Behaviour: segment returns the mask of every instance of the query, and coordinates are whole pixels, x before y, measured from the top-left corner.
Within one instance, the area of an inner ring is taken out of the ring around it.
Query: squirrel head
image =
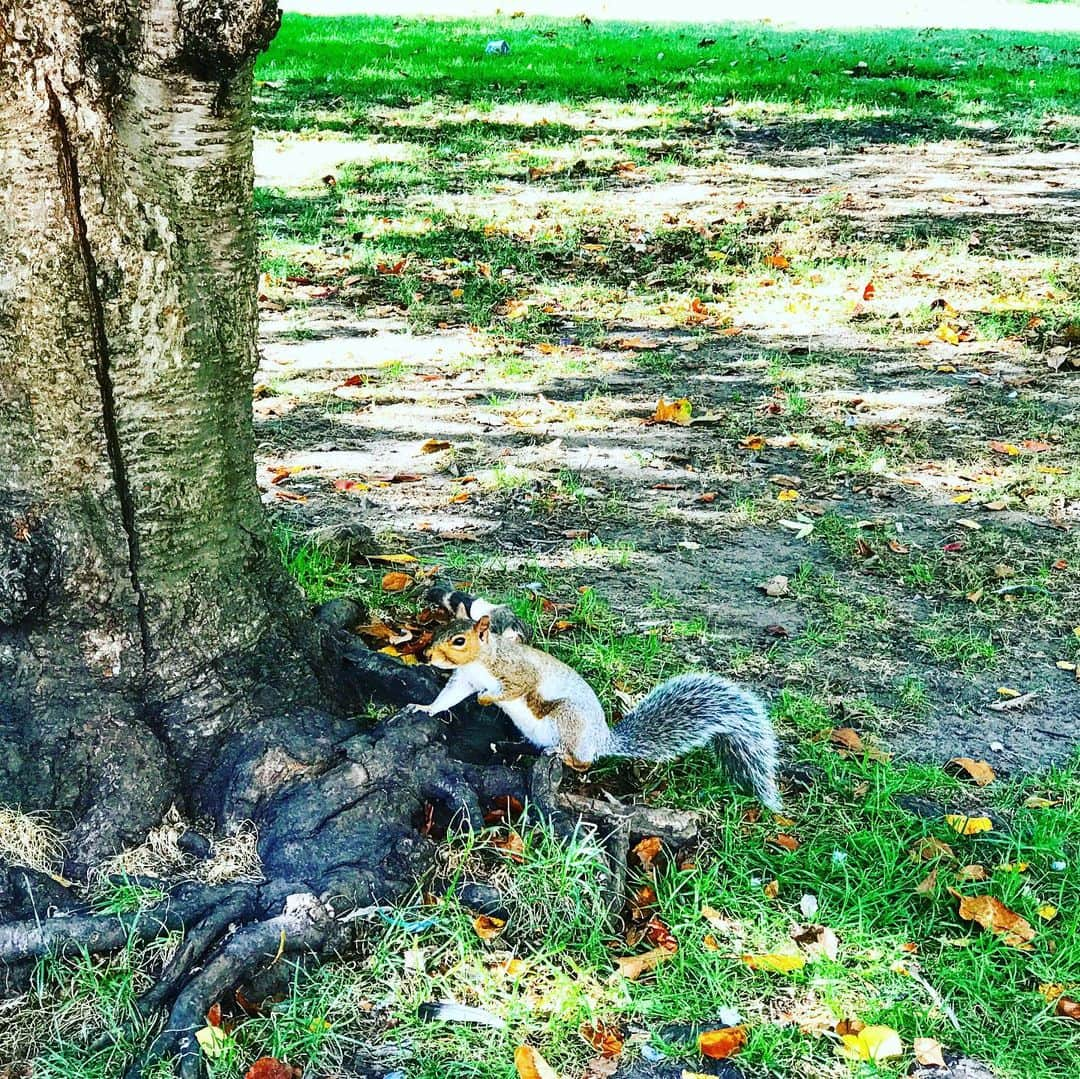
[[[490,618],[486,615],[474,623],[467,620],[456,620],[447,624],[438,632],[429,649],[429,662],[434,666],[444,669],[451,669],[459,667],[478,659],[484,646],[488,643],[490,634]]]

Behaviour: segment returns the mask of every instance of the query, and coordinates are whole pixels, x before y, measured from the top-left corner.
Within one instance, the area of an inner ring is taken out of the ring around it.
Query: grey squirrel
[[[431,715],[446,711],[475,693],[481,705],[497,704],[533,745],[561,756],[570,766],[582,769],[601,757],[620,757],[654,761],[673,760],[698,747],[714,743],[730,776],[774,812],[782,808],[775,778],[778,766],[778,742],[764,705],[754,694],[718,676],[701,673],[680,674],[656,687],[618,724],[610,728],[595,692],[576,671],[558,659],[525,643],[525,629],[509,610],[459,592],[434,589],[428,599],[459,617],[438,630],[430,647],[430,663],[454,674],[432,703],[412,706]]]

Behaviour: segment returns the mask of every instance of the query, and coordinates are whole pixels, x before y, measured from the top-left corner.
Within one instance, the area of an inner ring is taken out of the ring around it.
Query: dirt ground
[[[1074,492],[1038,497],[1039,468],[1076,476],[1079,442],[1061,434],[1076,425],[1080,380],[1066,347],[1019,334],[951,343],[903,331],[914,302],[880,284],[871,299],[845,296],[842,316],[764,296],[756,312],[726,331],[661,316],[603,323],[601,338],[583,342],[575,318],[565,317],[557,346],[500,342],[462,326],[412,333],[401,313],[349,288],[308,298],[301,314],[289,302],[264,304],[256,413],[266,500],[300,529],[343,516],[359,517],[388,544],[459,573],[497,561],[508,589],[538,566],[554,575],[562,600],[589,584],[637,631],[700,619],[707,630],[679,645],[686,659],[755,683],[772,696],[784,689],[815,694],[834,715],[875,734],[898,758],[940,762],[957,755],[989,759],[1003,774],[1063,761],[1080,742],[1080,697],[1071,627],[1080,624],[1080,510]],[[878,140],[869,126],[858,145],[794,148],[821,133],[783,139],[726,120],[712,148],[659,184],[625,176],[604,193],[642,238],[673,218],[687,228],[714,229],[737,210],[769,224],[802,214],[803,228],[849,262],[866,242],[899,250],[945,296],[965,287],[930,265],[943,243],[984,264],[999,255],[1033,267],[1080,229],[1079,150],[1036,150],[991,141],[902,146]],[[953,636],[974,627],[992,643],[992,657],[935,647],[923,631],[939,624]],[[534,185],[506,183],[492,200],[507,214],[535,214],[540,197]],[[661,396],[694,403],[688,426],[646,423]],[[596,192],[543,191],[544,214],[577,212]],[[330,142],[296,166],[324,170],[349,144]],[[779,573],[793,581],[789,595],[769,598],[758,586]],[[270,468],[302,470],[271,485]],[[832,199],[830,214],[806,216],[823,199]],[[451,444],[439,453],[423,451],[429,438]],[[861,459],[841,445],[849,434],[857,438]],[[263,176],[285,157],[261,156]],[[448,194],[442,208],[468,198]]]

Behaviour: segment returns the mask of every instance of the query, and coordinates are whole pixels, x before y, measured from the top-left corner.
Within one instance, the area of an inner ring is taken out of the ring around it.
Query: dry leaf
[[[778,897],[780,887],[778,880],[775,879],[768,882],[763,885],[763,893],[767,899],[773,900]]]
[[[654,861],[660,853],[662,848],[662,840],[658,837],[645,837],[633,847],[633,852],[636,856],[645,870],[650,872],[654,867]]]
[[[800,496],[798,491],[788,488],[778,492],[777,496],[777,500],[783,502],[792,502],[798,500]]]
[[[474,919],[473,928],[479,938],[483,940],[491,940],[498,936],[502,931],[506,924],[505,920],[493,916],[481,915]]]
[[[661,947],[638,955],[622,957],[615,960],[617,975],[630,980],[635,980],[645,973],[652,971],[661,963],[671,958],[675,953],[669,949]]]
[[[886,1026],[870,1025],[862,1028],[858,1033],[841,1035],[842,1045],[836,1048],[839,1054],[849,1060],[877,1062],[904,1055],[903,1045],[896,1031]]]
[[[916,1061],[921,1065],[931,1067],[945,1067],[941,1044],[933,1038],[915,1038],[913,1044]]]
[[[524,862],[524,844],[521,835],[511,829],[505,837],[499,836],[492,839],[493,845],[501,850],[514,861],[520,863]]]
[[[873,281],[869,281],[864,287],[862,295],[863,300],[867,302],[871,301],[874,297],[876,289]]]
[[[780,973],[788,973],[802,969],[806,963],[806,958],[801,955],[793,955],[777,953],[769,953],[756,955],[741,955],[741,960],[752,969],[762,971],[770,971]]]
[[[379,555],[368,556],[369,561],[385,564],[397,565],[417,563],[418,559],[414,555],[403,553]]]
[[[421,452],[425,454],[430,454],[451,448],[451,442],[434,439],[428,439],[421,446]]]
[[[945,820],[948,825],[961,835],[969,836],[993,830],[993,823],[988,817],[971,817],[961,814],[945,814]]]
[[[593,1026],[585,1022],[579,1028],[579,1033],[585,1042],[604,1057],[609,1058],[617,1057],[623,1051],[624,1039],[620,1031],[615,1027],[606,1023],[602,1020],[598,1020]]]
[[[983,881],[989,878],[989,874],[984,866],[976,863],[967,865],[958,870],[955,875],[957,880],[971,882]]]
[[[797,925],[792,928],[791,937],[807,955],[813,958],[824,957],[832,961],[836,961],[839,949],[839,942],[835,932],[830,927],[818,925],[802,926]]]
[[[735,1026],[703,1032],[698,1037],[698,1047],[701,1054],[709,1059],[726,1059],[736,1054],[746,1043],[748,1037],[744,1026]]]
[[[672,424],[684,426],[690,424],[692,413],[692,406],[688,398],[682,398],[676,401],[668,402],[661,396],[654,413],[647,422]]]
[[[947,762],[945,770],[953,774],[963,773],[970,777],[978,786],[985,786],[992,782],[996,779],[996,775],[992,767],[986,761],[977,761],[968,757],[956,757]]]
[[[790,595],[789,578],[783,575],[777,575],[761,583],[757,587],[768,596],[776,598]]]
[[[1050,904],[1045,904],[1038,907],[1036,912],[1040,918],[1046,921],[1050,921],[1057,917],[1058,909]]]
[[[414,579],[408,574],[398,571],[392,571],[384,575],[381,582],[382,589],[386,592],[398,592],[404,590],[414,583]]]
[[[1064,996],[1058,998],[1055,1010],[1056,1015],[1076,1021],[1080,1021],[1080,1002]]]
[[[196,1031],[195,1038],[205,1056],[210,1059],[215,1059],[223,1055],[227,1048],[229,1039],[225,1032],[217,1025],[208,1025]]]
[[[859,734],[851,727],[835,728],[829,732],[829,741],[833,744],[860,754],[865,752],[865,746]]]
[[[798,839],[790,835],[781,833],[771,837],[767,842],[788,851],[793,851],[797,850],[800,844]]]
[[[779,253],[767,256],[764,261],[769,267],[780,269],[785,269],[790,267],[790,262],[788,258]]]
[[[915,890],[916,894],[925,895],[932,893],[936,885],[939,868],[935,866],[927,876],[916,886]]]
[[[514,1060],[519,1079],[559,1079],[558,1074],[546,1061],[538,1050],[531,1046],[523,1045],[515,1049]]]
[[[927,836],[919,840],[912,852],[912,860],[925,861],[940,857],[955,858],[954,850],[949,844],[935,837]]]
[[[670,929],[664,922],[654,915],[645,926],[642,936],[647,942],[655,947],[661,947],[672,952],[677,951],[678,947],[677,941]]]
[[[1012,911],[994,897],[988,895],[964,896],[950,889],[959,899],[959,913],[962,919],[976,922],[999,936],[1009,944],[1021,950],[1031,950],[1030,941],[1035,937],[1035,930],[1024,918]]]
[[[1010,456],[1014,456],[1020,454],[1020,449],[1016,445],[1006,442],[996,440],[992,440],[988,443],[988,447],[994,452]]]

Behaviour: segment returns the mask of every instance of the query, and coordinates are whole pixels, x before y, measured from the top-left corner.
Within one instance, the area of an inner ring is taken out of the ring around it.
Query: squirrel
[[[656,762],[676,759],[694,748],[714,743],[729,774],[771,810],[780,811],[781,802],[777,786],[778,742],[764,706],[754,694],[718,676],[701,673],[680,674],[656,687],[618,724],[609,728],[599,699],[585,680],[566,663],[523,642],[513,628],[495,632],[489,610],[475,620],[456,618],[437,632],[429,650],[430,664],[454,673],[433,702],[411,706],[432,716],[448,710],[475,693],[480,705],[496,704],[515,724],[525,738],[544,751],[557,754],[570,766],[580,770],[602,757],[632,758]],[[463,604],[465,612],[477,612],[474,601]],[[444,606],[441,593],[433,601]]]

